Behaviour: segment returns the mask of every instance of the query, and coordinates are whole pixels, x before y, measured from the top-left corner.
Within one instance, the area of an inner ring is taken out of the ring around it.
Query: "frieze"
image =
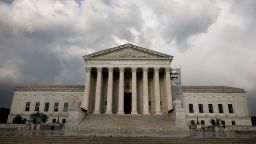
[[[86,66],[90,67],[101,66],[105,67],[106,65],[107,67],[110,66],[116,67],[123,66],[153,66],[151,65],[162,66],[169,67],[171,63],[169,62],[171,61],[165,60],[103,60],[105,61],[101,60],[91,60],[86,62]]]

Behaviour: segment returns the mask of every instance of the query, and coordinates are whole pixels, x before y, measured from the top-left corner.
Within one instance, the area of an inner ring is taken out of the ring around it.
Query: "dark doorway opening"
[[[124,113],[127,114],[131,114],[131,93],[125,93],[124,96]]]

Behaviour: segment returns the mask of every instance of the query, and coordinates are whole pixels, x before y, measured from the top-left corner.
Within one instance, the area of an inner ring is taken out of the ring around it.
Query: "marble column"
[[[119,95],[118,102],[119,100],[118,107],[118,114],[124,114],[124,68],[120,67],[119,70]]]
[[[145,67],[143,69],[143,114],[149,114],[149,105],[148,90],[148,69],[149,68]]]
[[[112,100],[113,86],[113,69],[114,68],[110,67],[108,69],[108,83],[107,98],[107,107],[106,114],[112,114]]]
[[[86,78],[85,81],[85,87],[84,94],[81,107],[82,108],[88,111],[89,100],[90,86],[91,71],[91,67],[86,67],[85,70],[86,70],[85,77]]]
[[[154,89],[155,105],[155,114],[161,114],[160,99],[160,93],[159,78],[159,69],[160,68],[156,67],[154,69]]]
[[[102,69],[103,68],[99,67],[97,69],[97,74],[96,89],[95,104],[94,114],[99,114],[100,112],[100,106],[101,92],[102,75]]]
[[[168,67],[165,68],[165,73],[166,87],[166,98],[167,108],[167,112],[173,108],[172,103],[172,92],[171,83],[170,72],[170,68]]]
[[[137,114],[137,73],[136,75],[137,71],[137,69],[138,68],[134,67],[132,69],[132,110],[131,114]]]

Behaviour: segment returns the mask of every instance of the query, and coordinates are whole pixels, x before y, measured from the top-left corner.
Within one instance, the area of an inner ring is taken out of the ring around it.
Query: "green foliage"
[[[211,119],[210,122],[212,126],[214,126],[218,127],[223,126],[224,127],[225,126],[225,122],[222,120],[218,118],[214,119]]]
[[[37,113],[32,114],[31,113],[30,118],[34,124],[46,123],[45,122],[47,121],[48,117],[46,114],[41,113],[37,112]]]
[[[215,126],[216,124],[215,120],[213,119],[211,119],[210,122],[212,126]]]
[[[15,124],[22,124],[26,123],[26,119],[24,119],[20,116],[22,115],[17,115],[13,120],[12,122]]]

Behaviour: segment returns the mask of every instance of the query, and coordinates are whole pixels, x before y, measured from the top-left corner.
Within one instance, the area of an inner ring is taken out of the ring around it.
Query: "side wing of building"
[[[36,86],[24,86],[16,87],[13,97],[11,109],[8,119],[8,123],[12,123],[14,117],[18,115],[20,115],[28,120],[30,119],[30,115],[34,113],[39,112],[46,114],[49,118],[48,117],[47,123],[54,123],[58,121],[58,119],[60,123],[64,123],[67,121],[69,113],[69,109],[76,106],[79,102],[81,97],[83,96],[84,90],[84,86],[80,85],[65,86],[61,85],[38,85]]]
[[[204,125],[211,125],[210,120],[213,119],[220,119],[224,121],[225,125],[251,125],[251,122],[248,110],[245,92],[244,89],[222,86],[183,86],[184,105],[186,121],[188,125],[194,124],[198,123]]]

